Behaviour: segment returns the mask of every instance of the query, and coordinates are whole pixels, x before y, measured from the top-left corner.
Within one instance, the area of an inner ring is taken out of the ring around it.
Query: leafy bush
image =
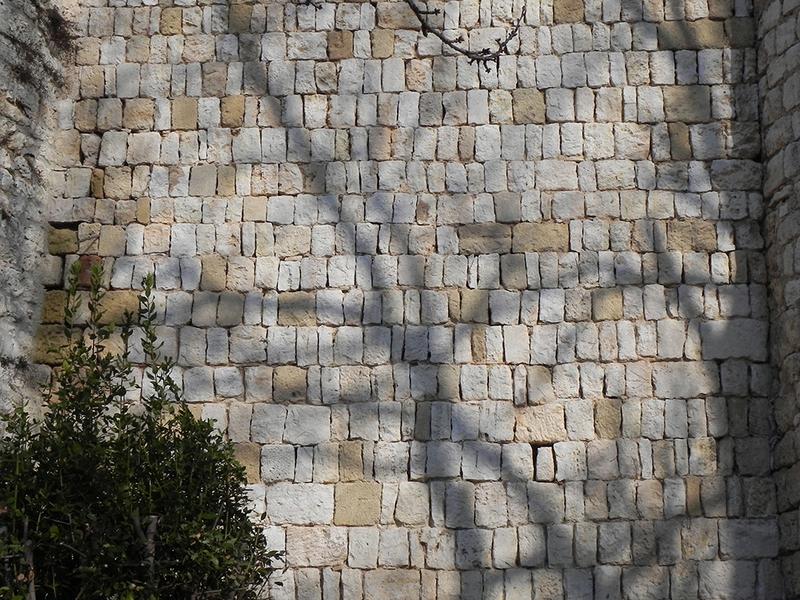
[[[0,442],[0,598],[25,599],[252,599],[259,597],[280,554],[268,549],[261,529],[248,512],[244,470],[235,460],[231,444],[225,441],[210,422],[194,419],[172,378],[173,361],[159,358],[152,276],[147,277],[139,301],[138,329],[129,314],[118,330],[103,323],[101,270],[93,269],[88,297],[88,321],[83,332],[74,325],[81,305],[77,269],[71,271],[63,327],[68,339],[48,392],[49,408],[40,422],[32,423],[22,407],[7,418],[7,435]],[[136,386],[129,347],[139,345],[146,359],[141,396],[130,393]]]

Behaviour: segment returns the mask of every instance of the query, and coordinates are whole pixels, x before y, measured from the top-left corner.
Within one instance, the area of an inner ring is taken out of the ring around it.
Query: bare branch
[[[461,45],[464,41],[463,36],[449,37],[442,31],[431,25],[427,19],[427,15],[436,15],[440,14],[440,9],[429,9],[425,6],[420,6],[416,0],[405,0],[420,22],[423,35],[433,35],[440,39],[442,43],[456,52],[469,58],[469,62],[481,64],[488,73],[491,63],[499,68],[500,56],[512,54],[509,47],[512,40],[517,37],[526,15],[526,8],[524,4],[519,16],[508,30],[505,37],[497,40],[497,47],[493,50],[489,48],[482,48],[478,50],[472,50],[467,46]]]

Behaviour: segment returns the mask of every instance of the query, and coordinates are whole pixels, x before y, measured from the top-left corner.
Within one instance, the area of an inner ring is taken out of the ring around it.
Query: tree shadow
[[[758,223],[762,217],[756,96],[750,56],[741,48],[686,53],[708,44],[695,20],[645,22],[636,35],[637,50],[677,50],[652,56],[653,85],[612,71],[619,60],[639,60],[621,27],[642,7],[624,6],[624,15],[590,16],[601,37],[620,25],[599,80],[590,82],[584,19],[552,26],[550,40],[524,29],[516,82],[548,91],[527,94],[418,38],[397,3],[308,6],[230,3],[200,8],[164,7],[161,29],[192,31],[191,49],[213,41],[211,58],[186,65],[185,104],[173,103],[171,120],[187,158],[150,173],[148,208],[153,221],[178,222],[167,235],[149,220],[140,256],[114,258],[112,287],[135,288],[138,274],[153,268],[164,297],[164,334],[182,369],[186,396],[228,431],[251,475],[254,501],[269,517],[266,535],[287,554],[291,570],[275,580],[274,598],[366,597],[513,598],[774,598],[775,492],[768,465],[772,422],[766,349],[765,269]],[[554,55],[577,58],[578,81],[547,80]],[[709,25],[716,36],[741,23],[723,10]],[[592,97],[590,113],[562,113],[562,104]],[[619,86],[642,86],[633,101]]]

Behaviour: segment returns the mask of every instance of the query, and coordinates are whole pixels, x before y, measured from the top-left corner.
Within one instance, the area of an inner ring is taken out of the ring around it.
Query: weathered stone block
[[[171,35],[179,35],[182,31],[182,16],[183,10],[179,7],[166,7],[161,11],[160,28],[161,34],[166,36]]]
[[[290,365],[282,365],[275,368],[275,374],[272,382],[273,396],[277,402],[298,402],[306,397],[307,384],[306,383],[306,370],[301,368]]]
[[[567,223],[521,223],[514,226],[513,231],[513,252],[544,252],[548,251],[565,252],[569,250],[569,232]]]
[[[353,33],[350,31],[332,31],[328,33],[328,56],[330,60],[339,60],[353,58]]]
[[[768,325],[766,321],[751,319],[731,319],[727,320],[708,321],[701,324],[701,331],[703,359],[747,358],[758,361],[764,361],[767,357],[767,347]]]
[[[342,565],[347,558],[347,529],[339,527],[301,527],[291,526],[286,529],[286,557],[288,565],[292,567],[317,567]]]
[[[197,128],[198,110],[197,99],[193,98],[182,97],[172,101],[172,114],[173,128],[191,130]]]
[[[545,404],[538,406],[530,406],[517,409],[516,418],[515,439],[519,441],[528,442],[536,444],[548,444],[567,439],[563,406],[559,404]]]
[[[334,486],[309,483],[278,483],[268,487],[266,492],[267,514],[271,521],[276,524],[315,525],[323,525],[331,523],[334,513]]]
[[[541,91],[534,89],[517,89],[512,91],[514,121],[519,124],[530,123],[545,123],[546,109],[544,94]]]
[[[420,572],[416,570],[402,569],[379,569],[366,572],[364,576],[364,600],[408,600],[408,598],[418,597],[420,593]]]
[[[494,223],[467,224],[458,228],[459,246],[461,254],[482,254],[505,253],[509,252],[511,248],[511,228],[507,225]]]
[[[360,526],[373,525],[378,522],[381,511],[381,484],[376,482],[360,482],[340,483],[336,485],[334,523],[338,525]]]
[[[777,522],[773,519],[733,519],[719,521],[719,533],[720,555],[724,560],[755,559],[771,558],[778,555],[779,547],[779,535]]]
[[[689,251],[705,251],[712,252],[717,249],[717,239],[716,228],[713,222],[696,219],[682,221],[672,221],[668,223],[668,246],[670,250]]]
[[[294,326],[310,326],[316,324],[315,294],[311,292],[285,292],[279,295],[278,323],[281,325]]]
[[[660,49],[671,50],[700,50],[708,48],[723,48],[728,47],[728,39],[725,33],[724,22],[707,19],[699,19],[695,21],[664,21],[658,24],[658,41]]]
[[[700,85],[682,85],[680,86],[665,86],[663,90],[664,106],[667,121],[678,121],[686,123],[704,122],[711,119],[711,100],[709,87]]]
[[[553,3],[553,13],[555,23],[575,23],[584,21],[584,4],[583,0],[555,0]]]
[[[615,320],[619,320],[623,318],[623,297],[622,290],[618,288],[604,288],[592,291],[592,313],[594,321]]]
[[[261,447],[257,444],[249,442],[241,442],[234,445],[234,451],[236,459],[245,469],[246,476],[248,484],[261,483],[260,468]]]
[[[680,362],[655,364],[652,369],[653,382],[655,386],[655,395],[661,398],[690,398],[712,394],[719,392],[719,374],[716,363],[710,362]]]

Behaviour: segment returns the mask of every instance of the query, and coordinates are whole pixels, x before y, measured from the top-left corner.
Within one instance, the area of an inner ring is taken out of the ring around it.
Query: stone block
[[[720,556],[725,560],[755,559],[772,558],[778,556],[779,544],[779,535],[777,522],[772,518],[765,519],[738,519],[720,520],[719,525],[719,534]]]
[[[305,369],[289,365],[285,365],[276,367],[274,372],[273,387],[273,395],[276,401],[283,402],[287,401],[292,402],[296,402],[305,398],[307,394],[307,374]]]
[[[569,250],[569,231],[567,223],[519,223],[513,227],[513,252],[545,252],[549,251],[560,252],[565,252]]]
[[[395,513],[395,518],[400,524],[411,527],[420,527],[428,524],[429,514],[429,488],[427,484],[420,482],[400,482]]]
[[[263,446],[261,453],[261,478],[266,482],[271,483],[277,481],[288,480],[290,481],[294,479],[295,471],[295,448],[287,444],[270,444]]]
[[[658,23],[658,44],[660,49],[667,50],[700,50],[710,48],[725,48],[729,46],[725,31],[724,22],[707,19],[699,19],[695,21],[671,20]]]
[[[201,196],[205,197],[214,195],[216,191],[216,182],[217,168],[213,165],[199,165],[192,167],[189,185],[189,194],[193,196]]]
[[[196,98],[181,97],[172,101],[172,121],[174,129],[192,130],[197,128],[198,114],[198,106]]]
[[[144,130],[153,128],[154,116],[154,103],[152,99],[140,98],[133,98],[125,101],[123,117],[123,126],[128,129],[135,130]]]
[[[553,3],[553,14],[555,23],[578,23],[584,21],[584,4],[583,0],[555,0]]]
[[[528,509],[530,521],[534,523],[554,524],[559,523],[563,520],[565,512],[565,498],[564,491],[561,485],[555,483],[529,482],[527,486]]]
[[[50,227],[49,231],[48,240],[48,249],[49,253],[54,255],[75,253],[78,249],[78,236],[77,231],[70,229]]]
[[[537,444],[551,444],[566,439],[567,434],[565,425],[564,408],[559,404],[543,404],[545,405],[524,407],[517,409],[516,417],[515,440]]]
[[[350,31],[332,31],[328,33],[328,58],[331,60],[339,60],[353,58],[353,33]]]
[[[267,514],[272,523],[277,524],[312,525],[325,525],[331,523],[334,515],[334,486],[310,483],[278,483],[268,487],[266,492]]]
[[[221,104],[220,120],[223,127],[229,127],[234,128],[243,126],[245,103],[245,97],[240,95],[222,97]]]
[[[279,295],[278,306],[278,322],[281,325],[292,326],[311,326],[316,325],[315,295],[311,292],[284,292]]]
[[[702,599],[748,600],[754,597],[755,591],[756,573],[755,562],[750,561],[719,560],[715,561],[700,561],[699,566],[699,594]]]
[[[167,36],[174,35],[178,35],[182,33],[182,16],[183,12],[180,7],[166,7],[161,11],[160,26],[160,30],[161,34]]]
[[[483,254],[506,253],[511,250],[511,228],[507,225],[495,223],[466,224],[458,228],[459,246],[461,254]]]
[[[381,483],[360,481],[358,482],[340,483],[335,486],[335,506],[334,523],[338,525],[358,526],[375,525],[379,521],[381,510]]]
[[[517,89],[512,92],[513,103],[512,101],[514,122],[519,124],[536,123],[545,123],[546,109],[544,94],[540,91],[535,89]],[[582,0],[580,1],[582,6]]]
[[[377,29],[372,31],[371,35],[372,41],[372,56],[377,59],[390,58],[394,52],[395,32],[390,29]]]
[[[377,6],[377,22],[379,28],[391,30],[404,29],[415,30],[419,28],[419,21],[409,6],[392,2],[379,2]]]
[[[592,316],[595,321],[615,320],[619,320],[623,318],[623,296],[621,288],[603,288],[592,291]]]
[[[230,7],[228,21],[228,29],[229,33],[246,33],[250,31],[250,26],[253,9],[252,5],[240,4],[235,4]]]
[[[681,86],[664,86],[663,91],[664,107],[667,121],[678,121],[686,123],[694,123],[710,121],[711,115],[711,104],[710,87],[701,85],[683,85]]]
[[[364,600],[406,600],[420,596],[421,579],[419,570],[410,569],[378,569],[369,571],[364,574]],[[390,4],[395,7],[395,2]]]
[[[717,237],[716,228],[713,222],[696,219],[681,221],[670,221],[667,226],[668,246],[669,250],[688,251],[701,251],[712,252],[717,249]]]
[[[300,405],[288,406],[284,434],[284,442],[300,445],[309,445],[329,441],[331,425],[330,408],[318,406]]]
[[[260,463],[261,447],[257,444],[249,442],[242,442],[234,444],[234,454],[237,461],[244,467],[248,484],[252,484],[261,483],[260,468]]]
[[[716,364],[712,362],[696,362],[687,362],[658,363],[653,366],[652,373],[656,396],[660,398],[693,398],[713,394],[719,391],[719,373]]]
[[[137,314],[138,308],[138,296],[137,292],[130,290],[111,290],[107,291],[101,302],[101,308],[103,312],[101,323],[106,324],[121,324],[127,311],[132,314]]]
[[[347,534],[347,529],[340,527],[301,527],[291,526],[286,529],[286,559],[289,567],[333,567],[343,565],[347,558],[348,551]]]
[[[767,357],[767,347],[768,325],[766,321],[751,319],[731,319],[727,320],[708,321],[701,324],[702,351],[704,359],[715,359],[746,358],[757,361],[764,361]]]

